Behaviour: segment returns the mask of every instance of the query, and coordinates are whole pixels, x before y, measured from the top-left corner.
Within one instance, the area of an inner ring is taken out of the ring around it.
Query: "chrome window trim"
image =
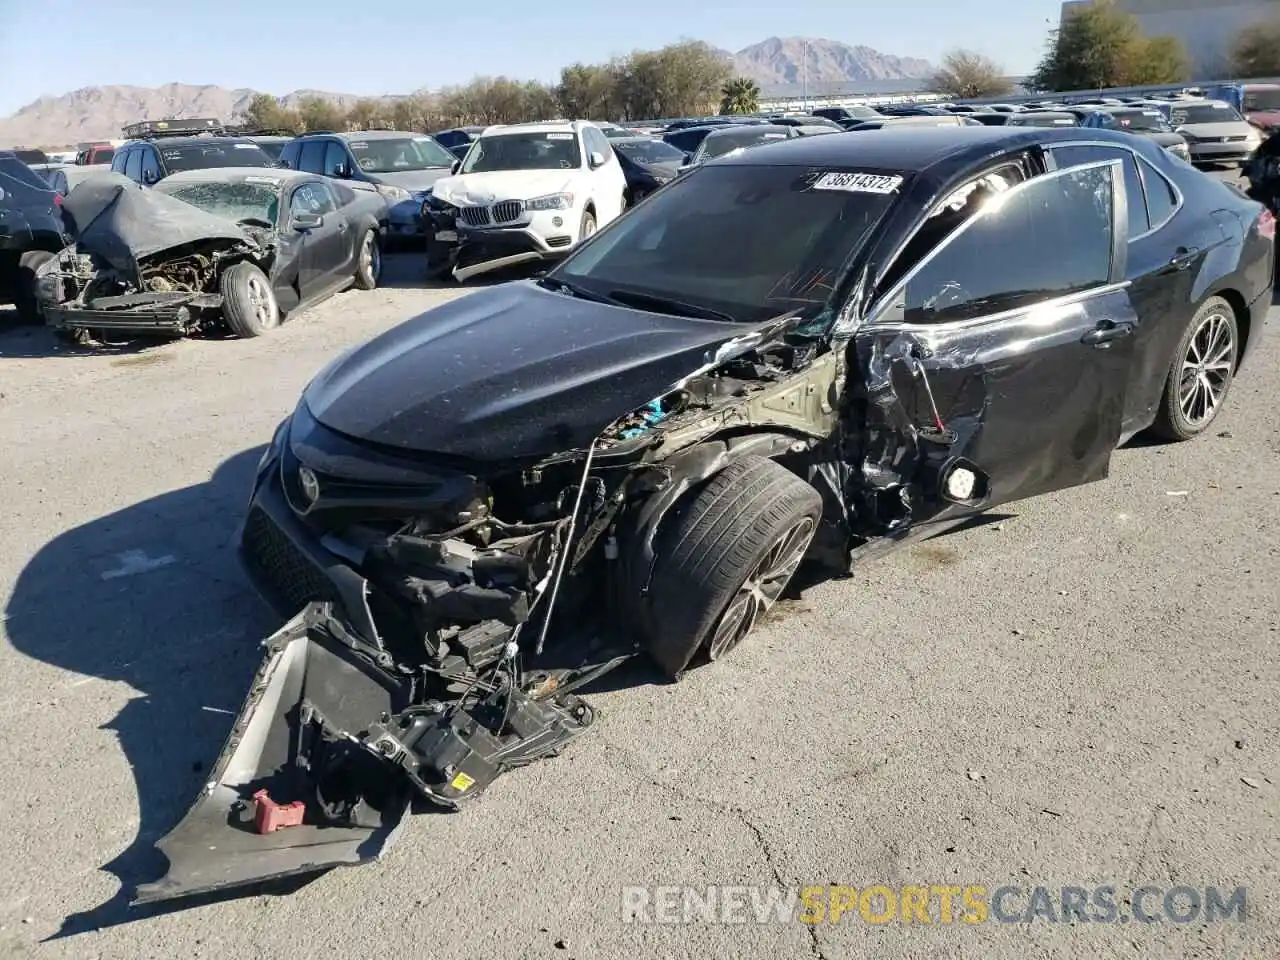
[[[988,316],[926,324],[911,324],[904,322],[882,322],[878,319],[887,308],[887,304],[903,294],[906,286],[943,251],[983,218],[980,212],[966,221],[934,247],[885,293],[877,299],[867,314],[869,319],[866,325],[881,329],[897,329],[926,330],[942,328],[955,329],[992,321],[1028,309],[1024,306]],[[1121,160],[1105,160],[1070,167],[1056,168],[1038,176],[1032,176],[1011,188],[1004,196],[1010,196],[1025,191],[1030,185],[1043,183],[1061,177],[1067,173],[1106,167],[1112,168],[1112,195],[1113,199],[1112,226],[1113,230],[1110,275],[1106,286],[1119,288],[1128,285],[1123,279],[1124,267],[1116,239],[1122,229],[1127,230],[1127,211],[1123,203],[1117,203],[1116,177],[1123,177]],[[1047,304],[1071,300],[1080,294],[1092,295],[1104,288],[1096,287],[1043,302]]]
[[[868,326],[878,332],[884,331],[923,334],[932,331],[944,330],[949,331],[964,330],[1002,322],[1013,316],[1026,313],[1030,309],[1055,309],[1101,296],[1125,290],[1131,286],[1132,281],[1123,280],[1095,287],[1031,305],[1013,308],[996,314],[939,323],[921,324],[898,322],[872,323]]]
[[[1183,207],[1186,198],[1175,182],[1160,172],[1151,161],[1147,160],[1129,146],[1112,142],[1089,140],[1072,140],[1053,143],[1045,146],[1045,152],[1054,161],[1054,170],[1059,169],[1054,151],[1058,148],[1081,147],[1101,147],[1123,151],[1133,157],[1138,164],[1144,164],[1154,173],[1172,187],[1176,200],[1173,211],[1165,218],[1157,224],[1152,225],[1143,233],[1129,237],[1129,242],[1145,238],[1166,226]],[[1143,200],[1150,219],[1150,205],[1147,201],[1146,195],[1147,185],[1140,165],[1139,174],[1142,183],[1144,194]]]

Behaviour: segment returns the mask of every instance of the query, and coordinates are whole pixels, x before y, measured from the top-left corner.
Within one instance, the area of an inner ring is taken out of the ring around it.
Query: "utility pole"
[[[808,42],[806,38],[803,42],[802,67],[802,95],[803,101],[802,110],[807,113],[809,109],[808,99]]]

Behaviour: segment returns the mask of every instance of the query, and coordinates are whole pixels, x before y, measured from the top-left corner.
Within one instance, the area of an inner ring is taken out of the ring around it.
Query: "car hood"
[[[205,240],[254,243],[252,237],[232,221],[203,211],[193,205],[155,190],[142,188],[128,178],[115,174],[104,174],[86,179],[69,192],[62,202],[62,214],[67,230],[74,238],[78,252],[99,256],[120,271],[134,271],[139,260],[188,244]]]
[[[588,446],[610,422],[666,392],[674,383],[712,361],[718,347],[758,331],[755,326],[660,315],[579,299],[542,289],[533,281],[520,281],[477,291],[409,320],[339,358],[311,382],[303,400],[318,422],[351,438],[398,448],[488,461],[538,457]]]
[[[1184,124],[1176,128],[1180,132],[1184,132],[1194,137],[1201,138],[1229,136],[1245,136],[1254,129],[1248,122],[1238,121]]]
[[[1185,144],[1185,138],[1179,134],[1168,131],[1156,131],[1135,131],[1136,134],[1150,140],[1161,147],[1166,147],[1178,144]]]
[[[450,175],[450,167],[441,168],[372,174],[369,175],[377,182],[398,187],[414,192],[421,192],[434,187],[440,180]]]
[[[677,162],[652,162],[648,163],[636,163],[644,173],[656,177],[674,178],[680,172],[680,164]]]
[[[504,200],[523,200],[566,191],[574,180],[574,171],[560,170],[540,171],[501,171],[455,175],[439,181],[434,188],[434,196],[454,206],[470,206],[485,205]]]

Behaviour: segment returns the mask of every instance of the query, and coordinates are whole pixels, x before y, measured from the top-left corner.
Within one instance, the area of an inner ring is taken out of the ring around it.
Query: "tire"
[[[1231,305],[1221,297],[1210,297],[1199,309],[1178,341],[1166,379],[1156,418],[1150,432],[1163,440],[1178,442],[1194,438],[1209,427],[1223,407],[1232,383],[1239,356],[1239,331],[1237,318]],[[1195,375],[1185,389],[1183,382],[1184,363],[1202,364],[1193,371]],[[1187,392],[1192,382],[1199,382],[1194,397]],[[1214,401],[1204,416],[1206,396]]]
[[[376,289],[380,279],[382,268],[381,249],[376,230],[370,229],[366,233],[361,243],[357,256],[357,267],[355,275],[355,287],[362,290],[370,291]]]
[[[579,243],[583,242],[596,232],[597,224],[596,218],[594,214],[591,210],[585,210],[582,218],[578,240]]]
[[[673,679],[678,679],[697,655],[713,661],[730,653],[783,593],[811,544],[822,514],[822,501],[818,491],[776,463],[763,457],[747,456],[728,464],[668,518],[655,543],[656,562],[649,588],[645,645],[651,658]],[[753,579],[758,582],[755,592],[746,588]]]
[[[261,336],[278,327],[281,321],[281,314],[268,278],[260,269],[251,263],[241,262],[230,267],[221,275],[220,286],[223,297],[223,314],[227,325],[235,335],[244,338]]]
[[[13,301],[17,311],[19,322],[26,324],[40,324],[44,321],[36,291],[36,273],[43,264],[54,258],[55,254],[41,250],[34,250],[22,254],[19,259]]]

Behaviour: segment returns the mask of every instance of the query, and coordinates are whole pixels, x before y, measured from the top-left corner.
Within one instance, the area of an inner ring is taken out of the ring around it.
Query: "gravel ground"
[[[231,544],[260,447],[313,373],[333,354],[459,292],[421,289],[413,257],[388,258],[389,287],[337,296],[263,341],[181,342],[132,353],[59,349],[43,331],[0,331],[0,496],[8,507],[0,519],[0,697],[10,717],[0,742],[5,882],[0,891],[0,957],[542,958],[873,957],[1263,957],[1280,947],[1277,714],[1280,516],[1280,338],[1266,339],[1212,432],[1191,445],[1131,446],[1116,453],[1109,481],[1011,506],[997,521],[892,554],[844,581],[815,584],[726,661],[669,686],[638,668],[592,700],[604,713],[597,729],[563,756],[502,778],[479,804],[455,816],[419,815],[385,859],[364,868],[331,872],[294,891],[162,911],[127,908],[131,886],[163,869],[150,845],[174,824],[201,785],[259,657],[253,643],[275,625],[241,581]],[[1139,885],[1248,888],[1246,922],[1129,924],[867,923],[853,911],[840,924],[624,924],[622,885],[773,885],[1117,886],[1117,900]]]

